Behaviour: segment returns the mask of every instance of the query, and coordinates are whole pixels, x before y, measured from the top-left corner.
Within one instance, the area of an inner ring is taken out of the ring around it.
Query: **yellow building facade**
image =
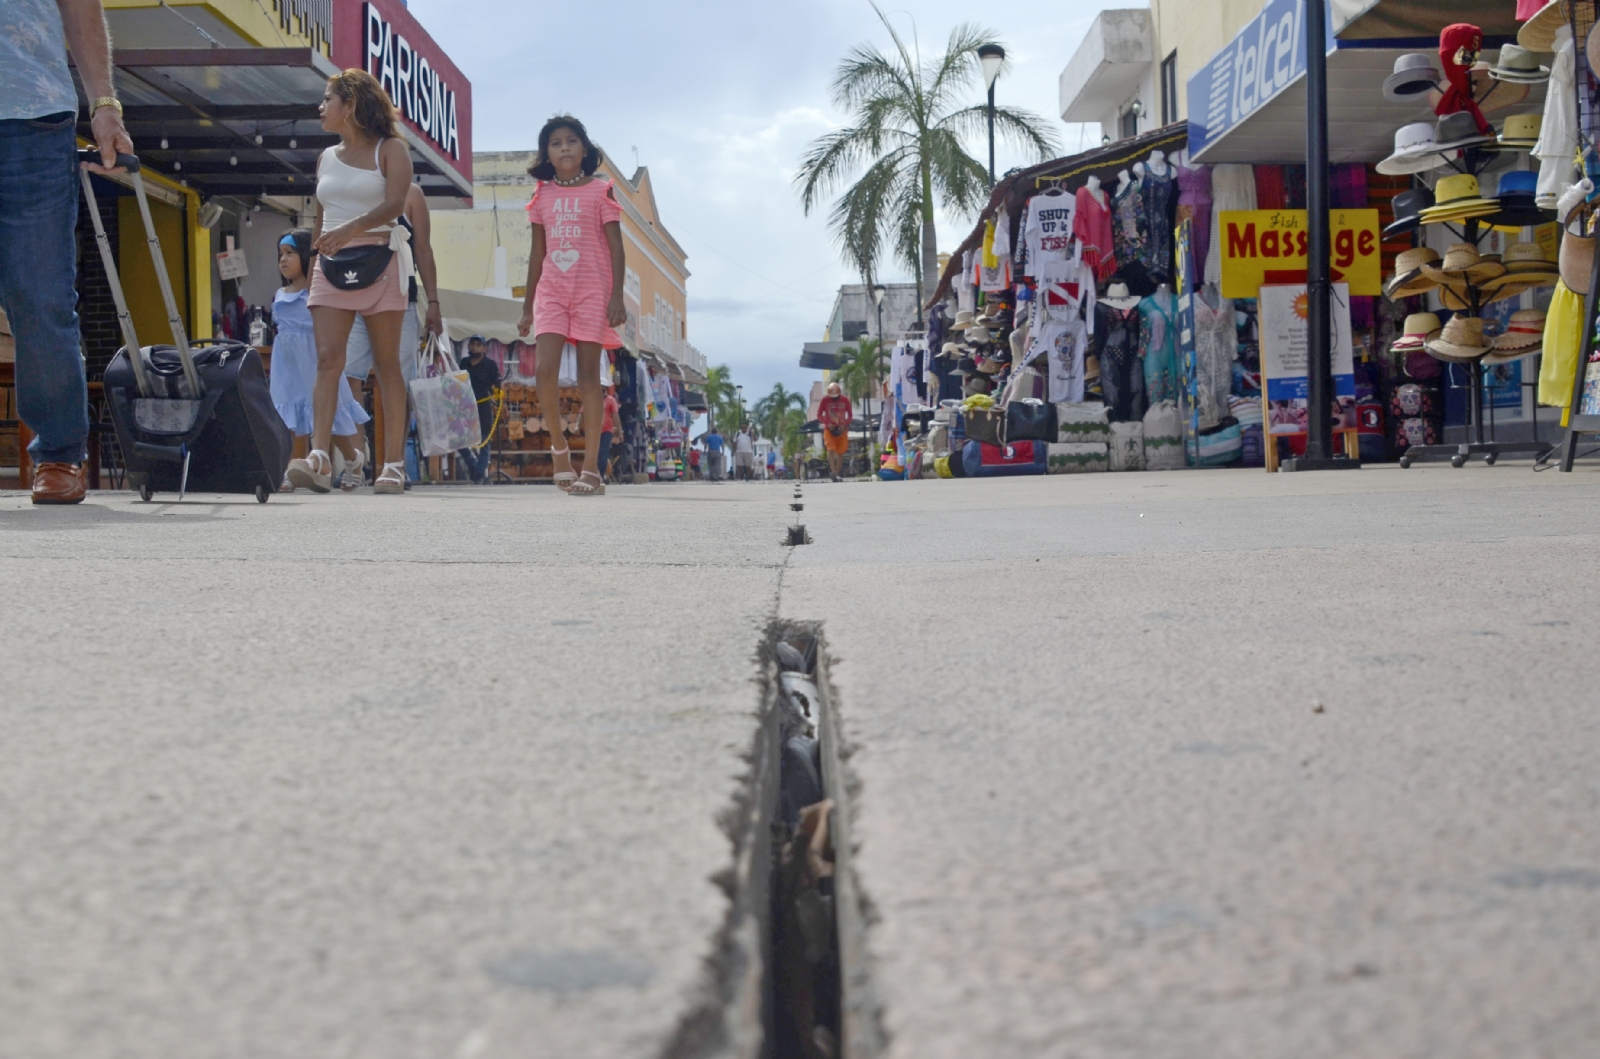
[[[534,151],[473,153],[474,191],[472,209],[436,211],[432,216],[433,246],[441,287],[519,300],[524,296],[532,233],[524,211],[536,181],[528,174]],[[631,350],[660,354],[703,375],[704,359],[689,341],[687,314],[687,254],[661,223],[649,170],[641,167],[627,178],[604,152],[597,175],[612,182],[623,213],[621,223],[627,267],[624,289],[629,321],[619,332]]]

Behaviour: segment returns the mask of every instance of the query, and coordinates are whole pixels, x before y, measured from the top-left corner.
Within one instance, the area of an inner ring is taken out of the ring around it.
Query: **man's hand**
[[[134,153],[134,145],[124,125],[122,115],[115,107],[102,106],[91,116],[91,127],[96,145],[101,157],[101,164],[85,163],[85,168],[102,175],[123,174],[125,169],[116,165],[117,154],[130,155]]]

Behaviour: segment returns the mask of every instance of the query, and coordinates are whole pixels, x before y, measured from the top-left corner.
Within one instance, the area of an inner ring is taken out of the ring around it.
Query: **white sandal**
[[[356,490],[365,484],[365,477],[362,472],[365,465],[365,454],[363,450],[357,449],[354,460],[346,462],[342,471],[340,482],[341,489],[347,492]]]
[[[603,480],[593,471],[585,470],[567,491],[570,496],[592,496],[605,494],[605,486]]]
[[[328,454],[321,449],[313,449],[306,458],[293,460],[289,463],[285,478],[294,486],[308,488],[315,492],[326,493],[331,491],[332,464]]]
[[[570,468],[566,471],[554,473],[554,484],[564,492],[569,492],[579,476],[570,469],[571,465],[570,448],[551,451],[553,464],[556,456],[567,456]]]
[[[374,483],[374,492],[380,494],[403,494],[406,486],[406,474],[404,462],[384,464]]]

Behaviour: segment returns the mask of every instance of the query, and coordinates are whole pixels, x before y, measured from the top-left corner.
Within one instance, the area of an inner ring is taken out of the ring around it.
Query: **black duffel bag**
[[[1004,443],[1030,441],[1052,442],[1056,440],[1057,433],[1056,412],[1054,404],[1032,398],[1012,400],[1006,409]]]

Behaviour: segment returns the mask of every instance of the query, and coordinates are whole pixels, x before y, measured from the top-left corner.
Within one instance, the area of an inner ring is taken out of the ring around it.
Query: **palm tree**
[[[881,381],[888,369],[880,340],[863,337],[855,345],[842,347],[839,351],[841,364],[834,374],[834,381],[838,381],[847,396],[858,405],[866,398],[877,395]]]
[[[710,367],[707,372],[707,383],[704,389],[708,407],[709,427],[714,428],[720,424],[725,427],[731,424],[736,424],[740,413],[738,409],[736,390],[731,377],[731,371],[726,365]]]
[[[871,285],[881,254],[892,245],[893,259],[921,277],[926,291],[937,283],[936,206],[971,215],[986,202],[989,192],[986,167],[966,151],[966,139],[987,133],[987,105],[958,106],[967,90],[982,80],[977,48],[996,42],[991,31],[966,23],[952,30],[944,53],[924,62],[915,35],[907,46],[874,0],[872,7],[889,32],[895,48],[887,55],[871,43],[855,46],[839,66],[833,85],[835,105],[852,113],[853,123],[814,140],[795,179],[806,215],[864,164],[865,172],[834,203],[829,223],[846,261]],[[1047,123],[1027,110],[996,106],[994,116],[996,134],[1044,160],[1057,150],[1057,137]]]
[[[797,392],[788,391],[781,383],[775,383],[771,392],[756,402],[752,411],[754,421],[761,433],[776,443],[782,441],[789,412],[797,411],[803,416],[808,405],[804,396]]]

